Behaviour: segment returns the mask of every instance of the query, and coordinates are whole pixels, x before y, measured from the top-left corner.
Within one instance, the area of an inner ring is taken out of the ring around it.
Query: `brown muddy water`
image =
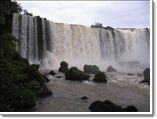
[[[126,73],[115,73],[117,72],[110,73],[106,73],[106,74],[108,78],[108,83],[96,83],[92,82],[94,75],[90,74],[90,81],[88,81],[78,82],[65,80],[65,77],[63,73],[56,72],[58,73],[54,76],[49,75],[47,76],[50,80],[51,81],[46,84],[47,85],[49,89],[53,92],[53,95],[49,97],[41,99],[38,100],[36,106],[33,111],[38,112],[91,112],[88,108],[93,101],[99,100],[103,101],[105,100],[109,100],[118,105],[125,107],[129,105],[133,105],[136,106],[139,112],[149,112],[150,110],[150,87],[145,84],[140,84],[139,81],[143,80],[143,76],[139,76],[138,74],[134,73],[133,75],[129,75]],[[86,100],[81,100],[80,98],[82,97],[85,96],[89,98]]]

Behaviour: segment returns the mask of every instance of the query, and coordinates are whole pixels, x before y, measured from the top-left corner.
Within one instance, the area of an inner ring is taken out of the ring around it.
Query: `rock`
[[[34,70],[38,70],[39,69],[39,65],[37,64],[31,64],[30,67],[36,69]]]
[[[63,78],[60,76],[55,76],[58,78]]]
[[[150,68],[146,68],[143,73],[144,77],[144,81],[143,79],[140,83],[148,83],[146,84],[150,85]]]
[[[107,67],[107,72],[117,72],[117,70],[110,65],[110,66]]]
[[[93,112],[137,112],[138,111],[136,107],[134,106],[129,106],[123,109],[122,107],[115,104],[108,100],[103,101],[105,102],[100,101],[96,101],[92,103],[89,107],[89,109]]]
[[[83,96],[82,98],[81,96],[81,100],[87,100],[89,98],[87,96]]]
[[[65,77],[66,80],[79,81],[88,80],[89,79],[89,75],[88,75],[83,72],[79,70],[75,67],[70,68],[66,73],[65,75],[66,79]]]
[[[137,108],[134,106],[127,106],[124,110],[127,112],[138,112]]]
[[[99,71],[95,76],[96,77],[92,80],[95,82],[100,82],[107,83],[106,76],[103,72]]]
[[[66,73],[68,70],[68,63],[67,63],[64,61],[63,61],[60,63],[59,72]]]
[[[56,74],[54,71],[50,71],[49,74],[53,76]]]
[[[84,71],[85,73],[96,74],[98,71],[99,73],[99,68],[95,65],[84,65]]]
[[[127,75],[132,76],[133,74],[132,73],[128,73]]]
[[[43,85],[43,87],[42,85],[38,91],[38,96],[41,97],[45,97],[53,95],[52,94],[52,92],[45,86],[47,85]]]

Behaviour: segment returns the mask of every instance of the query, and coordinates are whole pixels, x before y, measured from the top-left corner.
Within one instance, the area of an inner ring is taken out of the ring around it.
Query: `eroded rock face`
[[[103,101],[96,101],[92,103],[89,107],[89,109],[93,112],[137,112],[138,111],[136,107],[132,105],[130,106],[125,107],[127,108],[121,108],[123,107],[119,106],[108,100],[104,100],[106,101],[101,102]]]
[[[66,79],[66,80],[79,81],[88,80],[89,79],[89,75],[86,74],[75,67],[70,68],[68,71],[67,71],[65,75]]]
[[[84,72],[86,73],[93,74],[97,74],[95,73],[99,72],[99,68],[95,65],[84,65]]]
[[[60,63],[59,72],[66,73],[68,70],[68,63],[64,61],[63,61]]]
[[[95,82],[100,82],[107,83],[106,76],[104,73],[99,71],[95,76],[96,77],[92,80]]]
[[[110,66],[107,67],[107,72],[117,72],[117,70],[110,65]]]

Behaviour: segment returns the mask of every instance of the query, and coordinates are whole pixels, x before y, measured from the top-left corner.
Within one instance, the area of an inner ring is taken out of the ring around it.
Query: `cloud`
[[[103,24],[105,26],[109,25],[115,27],[148,27],[150,26],[149,22],[150,18],[150,6],[149,1],[18,1],[18,3],[20,3],[24,9],[26,9],[30,12],[31,12],[35,15],[39,15],[55,22],[61,22],[71,24],[81,24],[89,26],[95,23],[95,22],[99,22]]]

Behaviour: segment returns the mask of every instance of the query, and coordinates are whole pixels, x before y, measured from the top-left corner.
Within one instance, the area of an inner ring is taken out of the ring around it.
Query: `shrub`
[[[15,99],[13,103],[13,106],[18,109],[25,109],[34,107],[35,105],[36,98],[34,93],[29,89],[22,89],[17,92],[17,97],[16,95]]]

